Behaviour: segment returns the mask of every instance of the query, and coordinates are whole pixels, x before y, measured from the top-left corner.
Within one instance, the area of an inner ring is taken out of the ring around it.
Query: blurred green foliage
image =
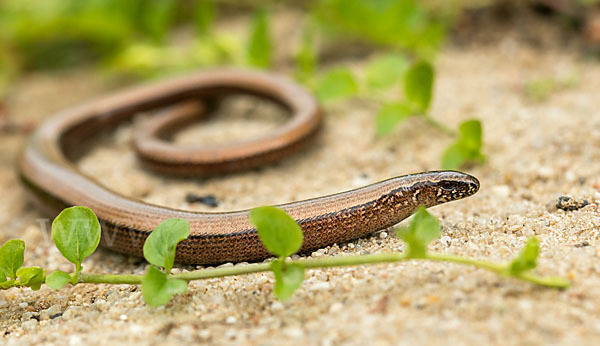
[[[527,99],[536,103],[543,102],[550,98],[554,94],[560,91],[574,87],[579,82],[579,78],[574,72],[566,76],[552,76],[532,79],[526,82],[524,89]]]
[[[384,46],[395,48],[401,48],[416,52],[421,55],[430,56],[437,50],[444,36],[444,24],[439,18],[435,18],[417,0],[324,0],[317,2],[315,13],[319,20],[328,31],[337,36],[350,37]]]
[[[319,81],[316,87],[316,92],[317,96],[321,101],[326,102],[347,98],[356,94],[358,90],[358,86],[352,73],[348,68],[342,67],[337,67],[330,70],[326,73],[323,76]]]
[[[401,54],[395,53],[391,53],[373,58],[366,67],[366,83],[369,88],[375,90],[385,90],[395,85],[403,77],[404,73],[408,70],[409,64],[407,57]]]
[[[256,2],[234,2],[222,0],[62,0],[43,1],[34,0],[0,0],[0,98],[14,77],[23,71],[99,64],[113,73],[141,78],[150,78],[215,65],[239,65],[270,69],[274,63],[274,47],[281,42],[274,42],[273,37],[288,40],[274,31],[271,15],[281,9],[280,4],[267,0]],[[332,102],[358,95],[382,104],[376,119],[376,133],[381,136],[391,133],[394,127],[410,116],[420,116],[448,134],[454,133],[428,115],[434,81],[434,70],[430,63],[441,44],[455,11],[442,10],[440,6],[433,12],[431,3],[414,0],[313,0],[303,3],[285,2],[286,6],[300,8],[304,11],[297,24],[300,33],[291,43],[295,48],[286,59],[278,56],[277,65],[290,63],[297,79],[314,91],[322,102]],[[323,53],[328,47],[353,47],[357,45],[371,56],[362,73],[347,64],[353,59],[344,54],[329,56]],[[452,161],[453,165],[480,155],[475,147],[468,146],[461,129],[460,137],[446,156],[445,163]],[[221,10],[227,14],[246,18],[247,29],[234,32],[219,30],[214,25],[229,22],[218,21]],[[388,92],[396,87],[402,92]],[[536,95],[538,88],[530,88]]]
[[[194,23],[199,33],[205,34],[211,25],[214,12],[212,2],[208,0],[193,1],[155,0],[88,0],[84,1],[72,0],[57,0],[47,1],[25,0],[13,1],[5,0],[0,2],[0,48],[16,61],[14,68],[22,70],[69,67],[101,61],[108,61],[141,44],[152,45],[165,44],[170,33],[177,26],[188,23]]]
[[[169,0],[54,0],[50,1],[22,0],[16,1],[0,0],[0,41],[2,69],[25,70],[69,67],[97,62],[108,62],[108,66],[115,67],[120,71],[140,67],[142,77],[147,75],[146,67],[184,69],[215,64],[239,63],[263,67],[271,66],[272,46],[269,35],[269,14],[258,7],[273,3],[257,2],[254,19],[250,25],[248,37],[238,37],[215,32],[212,27],[218,15],[221,2],[210,0],[183,1]],[[359,39],[380,46],[405,49],[418,55],[435,50],[443,36],[444,26],[415,0],[320,0],[307,3],[310,10],[305,11],[306,22],[311,23],[301,40],[295,61],[304,75],[316,72],[318,53],[314,44],[318,34],[334,34],[337,40]],[[183,48],[179,42],[176,49],[170,39],[176,29],[187,26],[195,29],[196,35]],[[250,5],[240,2],[240,9],[247,11]],[[6,65],[4,55],[11,57],[13,63]],[[236,5],[226,2],[229,8]]]
[[[270,37],[269,34],[269,18],[266,11],[260,10],[255,14],[252,25],[251,35],[249,40],[247,52],[248,54],[248,61],[251,65],[262,68],[266,68],[270,66],[271,62],[271,55],[272,50]]]
[[[458,169],[467,163],[483,163],[486,161],[486,157],[482,152],[483,141],[482,140],[482,126],[480,121],[475,119],[464,121],[459,127],[459,132],[458,136],[455,140],[445,151],[442,157],[442,169]]]

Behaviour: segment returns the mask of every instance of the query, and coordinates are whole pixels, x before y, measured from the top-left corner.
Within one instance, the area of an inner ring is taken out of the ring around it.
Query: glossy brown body
[[[142,160],[154,169],[184,175],[196,174],[203,175],[234,171],[267,163],[287,155],[298,149],[318,131],[321,121],[319,110],[314,99],[300,87],[285,79],[268,74],[230,70],[204,72],[154,85],[141,87],[66,110],[56,115],[38,129],[21,156],[18,167],[21,180],[46,209],[55,215],[65,207],[76,205],[87,206],[97,214],[103,228],[102,245],[124,253],[142,255],[143,242],[155,226],[168,218],[185,218],[191,223],[191,235],[177,246],[176,260],[183,263],[204,264],[259,260],[269,256],[248,219],[248,211],[220,213],[191,212],[154,205],[120,195],[80,172],[73,163],[88,138],[99,132],[109,129],[143,111],[155,110],[179,104],[173,111],[172,116],[188,114],[196,106],[181,102],[215,97],[235,91],[259,95],[283,104],[292,114],[290,121],[276,131],[258,139],[233,145],[185,149],[174,147],[152,138],[168,121],[147,130],[146,137],[135,143],[137,150],[148,156]],[[279,205],[301,224],[304,235],[303,251],[354,239],[395,224],[412,214],[419,205],[431,206],[468,196],[476,192],[479,186],[477,179],[459,172],[447,171],[421,173],[394,178],[361,188],[333,195]]]

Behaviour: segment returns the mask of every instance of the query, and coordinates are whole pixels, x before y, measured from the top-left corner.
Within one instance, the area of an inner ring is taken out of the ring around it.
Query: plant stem
[[[448,135],[453,137],[456,136],[456,132],[445,125],[443,123],[439,122],[429,115],[425,114],[421,116],[430,124],[435,127],[442,132]]]
[[[102,283],[115,284],[142,284],[143,275],[136,275],[114,274],[88,274],[82,273],[79,278],[79,283],[93,283],[98,284]]]
[[[560,289],[564,289],[570,286],[570,282],[564,278],[556,277],[544,277],[538,276],[529,272],[525,272],[517,274],[512,274],[507,271],[507,265],[496,263],[452,255],[438,254],[428,254],[427,259],[434,261],[439,261],[456,263],[474,266],[475,267],[485,269],[496,273],[502,276],[507,276],[516,278],[536,284],[548,287]]]
[[[348,266],[383,263],[390,263],[411,260],[404,253],[382,253],[369,255],[353,256],[344,256],[320,258],[313,258],[294,260],[286,262],[300,264],[309,269]],[[222,277],[270,271],[270,263],[258,263],[248,265],[198,270],[170,275],[168,279],[180,279],[188,281]],[[430,253],[426,255],[425,260],[440,261],[468,265],[488,270],[504,276],[511,276],[506,270],[506,265],[451,255]],[[143,281],[143,275],[83,274],[79,278],[79,283],[139,284]],[[555,277],[542,277],[529,273],[522,273],[512,276],[519,279],[543,286],[562,289],[568,287],[570,283],[566,279]]]

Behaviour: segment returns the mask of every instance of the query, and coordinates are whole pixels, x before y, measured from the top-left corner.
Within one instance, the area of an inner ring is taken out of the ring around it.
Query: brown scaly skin
[[[44,209],[55,215],[63,208],[75,205],[87,206],[97,214],[103,228],[102,245],[123,253],[141,256],[144,241],[156,225],[169,218],[185,218],[191,223],[191,235],[177,246],[176,259],[180,263],[203,264],[260,260],[269,256],[249,221],[248,211],[221,213],[190,212],[153,205],[120,195],[79,172],[72,162],[93,135],[130,118],[140,111],[156,110],[193,99],[197,100],[234,91],[254,94],[269,98],[286,106],[292,113],[290,121],[280,129],[264,137],[235,146],[231,145],[198,150],[189,157],[182,154],[174,147],[154,139],[155,130],[145,140],[154,142],[149,145],[144,140],[138,143],[138,152],[147,152],[139,148],[148,145],[150,157],[143,160],[160,169],[173,162],[176,168],[161,169],[183,175],[196,174],[205,175],[263,164],[287,155],[301,147],[319,128],[321,118],[316,102],[305,91],[288,80],[268,74],[230,70],[221,70],[201,73],[124,92],[64,111],[52,118],[37,130],[20,158],[18,169],[22,181]],[[421,173],[394,178],[354,190],[279,206],[291,215],[301,225],[304,235],[303,251],[343,242],[392,226],[412,214],[419,205],[432,206],[470,196],[478,190],[479,184],[476,178],[460,172],[444,171]],[[182,112],[181,108],[174,107],[172,113]],[[181,107],[190,107],[184,103]]]

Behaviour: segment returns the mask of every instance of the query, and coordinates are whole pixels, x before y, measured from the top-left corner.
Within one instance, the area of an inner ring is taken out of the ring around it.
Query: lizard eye
[[[444,181],[440,182],[440,187],[444,190],[449,191],[454,190],[454,183],[450,181]]]

